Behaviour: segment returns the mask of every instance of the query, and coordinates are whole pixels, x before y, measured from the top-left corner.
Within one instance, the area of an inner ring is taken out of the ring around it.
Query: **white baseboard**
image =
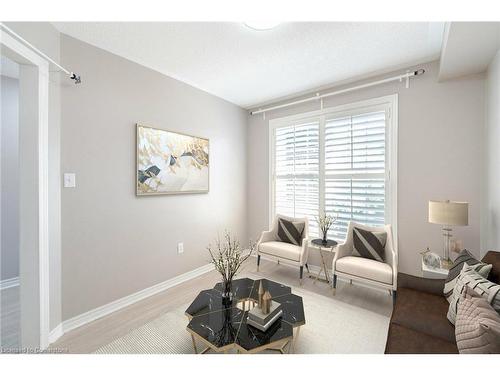
[[[20,285],[20,281],[19,277],[15,277],[13,278],[2,280],[0,280],[0,290],[2,290],[18,286]]]
[[[55,327],[49,334],[49,344],[51,344],[58,340],[63,334],[63,326],[61,322],[60,324]]]
[[[105,316],[158,293],[166,290],[186,281],[190,280],[213,270],[214,268],[213,264],[208,264],[198,268],[137,292],[109,303],[69,319],[64,321],[50,333],[50,342],[54,342],[63,335],[75,329]]]

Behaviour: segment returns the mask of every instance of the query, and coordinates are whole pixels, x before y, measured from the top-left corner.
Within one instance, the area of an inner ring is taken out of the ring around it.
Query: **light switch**
[[[72,188],[76,187],[76,174],[74,173],[64,173],[64,187],[67,188]]]
[[[178,254],[182,254],[184,251],[184,249],[183,242],[179,242],[177,246],[177,248]]]

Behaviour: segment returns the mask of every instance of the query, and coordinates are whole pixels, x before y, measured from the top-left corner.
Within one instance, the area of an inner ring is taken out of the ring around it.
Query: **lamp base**
[[[453,264],[453,262],[449,259],[441,259],[440,265],[441,263],[441,268],[444,269],[449,270]]]
[[[448,264],[448,265],[452,264],[452,263],[450,259],[450,246],[452,234],[452,229],[449,227],[443,227],[442,230],[444,243],[443,244],[443,256],[441,262],[443,269],[443,265]]]

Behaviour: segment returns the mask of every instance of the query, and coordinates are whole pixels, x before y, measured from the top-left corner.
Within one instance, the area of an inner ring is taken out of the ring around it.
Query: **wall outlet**
[[[182,254],[184,251],[184,247],[183,242],[179,242],[177,246],[177,250],[178,254]]]

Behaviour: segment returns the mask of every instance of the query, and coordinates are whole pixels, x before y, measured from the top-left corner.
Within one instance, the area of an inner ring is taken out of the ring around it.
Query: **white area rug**
[[[299,288],[293,288],[293,293],[303,297],[306,320],[306,324],[302,326],[295,348],[295,353],[308,354],[363,353],[384,353],[389,323],[389,317],[339,301],[334,298],[325,297]],[[185,328],[188,322],[184,312],[188,305],[173,310],[117,339],[109,344],[98,349],[95,353],[106,354],[140,354],[145,353],[158,354],[162,353],[173,354],[194,354],[190,336]],[[198,349],[202,349],[202,344],[198,343]]]

